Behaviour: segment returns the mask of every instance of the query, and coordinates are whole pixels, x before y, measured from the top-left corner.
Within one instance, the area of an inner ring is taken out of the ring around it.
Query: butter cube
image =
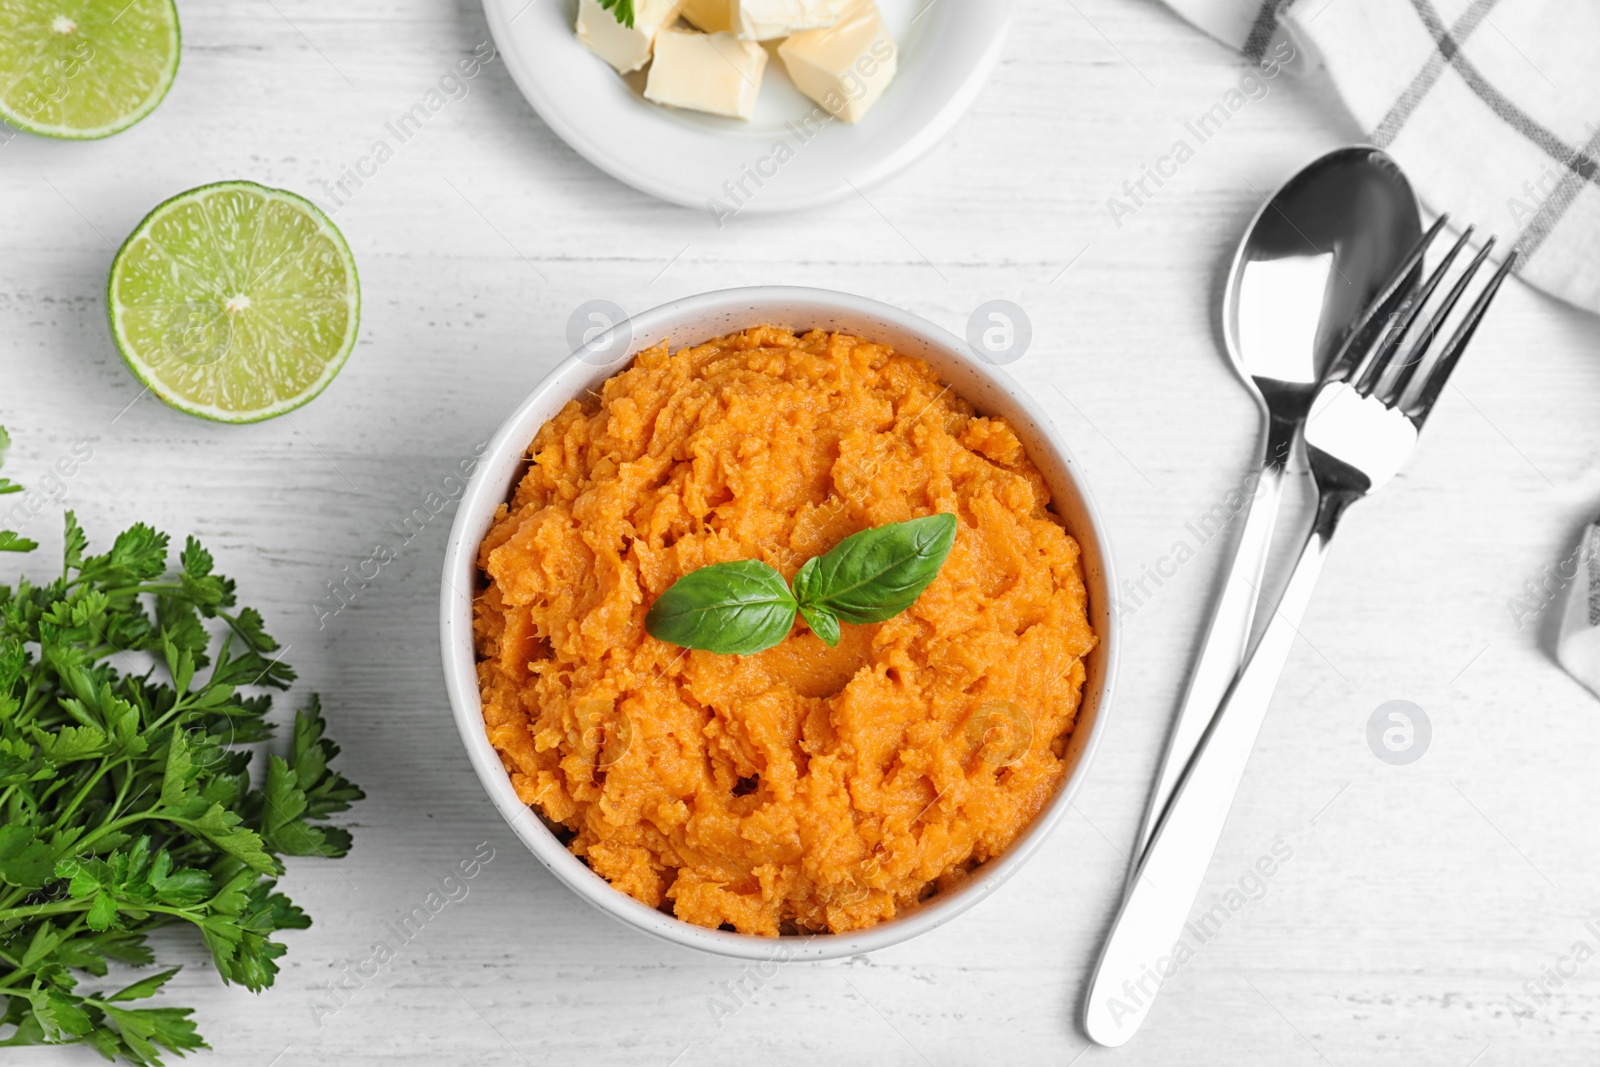
[[[681,7],[681,15],[697,28],[707,33],[733,32],[735,28],[735,9],[737,0],[683,0]]]
[[[612,12],[601,7],[597,0],[580,0],[575,34],[588,48],[611,65],[620,73],[628,73],[642,68],[651,58],[653,41],[661,27],[673,23],[678,16],[679,0],[635,0],[634,26],[630,28],[620,23]]]
[[[897,71],[897,47],[874,3],[858,3],[852,6],[841,21],[830,27],[795,33],[778,46],[778,52],[794,85],[830,113],[850,123],[856,123],[879,98]]]
[[[712,35],[668,29],[664,29],[656,36],[654,61],[651,66],[644,94],[652,102],[743,119],[751,118],[768,57],[764,48],[756,42],[741,40],[723,31]]]
[[[733,33],[744,39],[765,40],[784,37],[796,32],[832,26],[839,20],[847,0],[732,0],[734,19]]]

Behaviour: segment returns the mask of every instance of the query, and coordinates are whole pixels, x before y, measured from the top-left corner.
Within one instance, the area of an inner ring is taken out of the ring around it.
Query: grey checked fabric
[[[1183,17],[1259,62],[1286,37],[1306,59],[1285,65],[1292,70],[1322,65],[1369,141],[1391,153],[1405,169],[1426,206],[1499,237],[1499,247],[1521,250],[1518,273],[1525,281],[1584,309],[1600,313],[1600,0],[1166,0]]]

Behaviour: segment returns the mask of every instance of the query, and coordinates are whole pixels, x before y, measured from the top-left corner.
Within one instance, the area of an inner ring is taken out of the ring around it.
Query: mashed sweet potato
[[[569,833],[569,848],[620,890],[691,923],[761,935],[852,930],[877,923],[958,882],[1009,846],[1058,789],[1094,635],[1088,622],[1078,545],[1051,511],[1046,486],[1005,422],[978,416],[921,361],[851,336],[760,327],[670,354],[664,342],[542,427],[529,449],[531,465],[480,547],[485,584],[475,604],[485,725],[520,797]],[[940,511],[959,516],[957,540],[938,576],[909,610],[882,624],[844,627],[840,644],[830,649],[799,620],[782,644],[750,657],[687,651],[647,635],[646,610],[681,575],[711,563],[759,557],[789,577],[851,533]]]

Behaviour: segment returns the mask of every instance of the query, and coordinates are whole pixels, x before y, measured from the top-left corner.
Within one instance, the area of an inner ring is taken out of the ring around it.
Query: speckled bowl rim
[[[764,286],[715,291],[670,302],[621,322],[554,369],[505,421],[490,441],[464,493],[447,543],[441,589],[441,647],[446,685],[457,728],[475,771],[498,811],[537,859],[578,896],[623,924],[679,945],[739,959],[769,960],[782,948],[788,959],[833,959],[884,949],[945,924],[990,895],[1034,854],[1065,815],[1085,777],[1101,736],[1114,686],[1120,646],[1113,569],[1106,529],[1080,469],[1045,413],[1009,375],[975,355],[961,339],[918,316],[866,298],[815,288]],[[893,345],[898,351],[926,359],[952,388],[984,414],[1006,417],[1050,487],[1056,511],[1081,545],[1091,623],[1101,640],[1086,661],[1087,675],[1075,730],[1065,753],[1072,763],[1065,782],[1047,807],[1004,854],[981,866],[962,887],[882,924],[856,932],[767,938],[699,927],[651,908],[613,887],[570,852],[533,811],[519,800],[483,726],[472,631],[472,595],[477,583],[476,554],[498,505],[508,499],[530,440],[565,403],[620,371],[633,355],[668,338],[680,347],[760,324],[838,330]],[[619,353],[607,362],[595,353],[607,351]]]

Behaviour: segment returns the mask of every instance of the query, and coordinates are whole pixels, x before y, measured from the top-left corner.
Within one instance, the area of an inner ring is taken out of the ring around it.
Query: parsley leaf
[[[9,886],[27,889],[40,889],[52,876],[54,868],[54,853],[47,843],[39,840],[33,827],[15,824],[0,826],[0,881]]]
[[[597,0],[601,8],[610,11],[619,23],[629,28],[633,28],[635,23],[634,0]]]
[[[175,968],[139,977],[107,992],[79,988],[82,977],[105,978],[113,966],[145,967],[156,961],[145,937],[157,926],[176,925],[198,932],[223,980],[257,992],[273,984],[284,951],[278,932],[308,927],[310,919],[276,888],[285,855],[343,856],[351,846],[349,833],[324,821],[362,798],[362,791],[329,766],[339,749],[326,735],[322,709],[314,695],[296,715],[286,755],[269,755],[265,779],[252,788],[249,745],[272,739],[270,689],[287,689],[295,677],[254,609],[237,607],[235,584],[215,571],[214,557],[193,537],[173,556],[168,536],[140,523],[128,528],[102,554],[91,555],[88,537],[68,511],[61,577],[41,586],[24,579],[0,589],[0,1034],[0,1045],[85,1044],[111,1059],[159,1067],[164,1056],[206,1047],[187,1008],[136,1004],[160,997]],[[27,551],[34,543],[0,529],[0,551]],[[21,489],[0,478],[0,494]],[[0,428],[0,460],[10,440]]]

